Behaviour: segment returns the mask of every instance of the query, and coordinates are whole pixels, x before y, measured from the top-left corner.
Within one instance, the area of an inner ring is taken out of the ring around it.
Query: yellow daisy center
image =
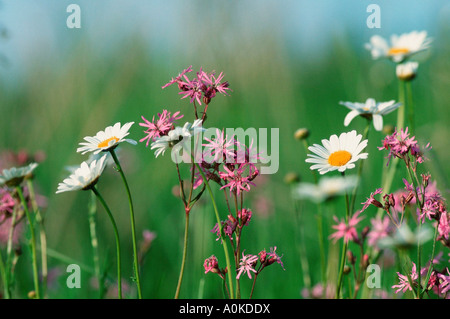
[[[120,140],[116,137],[114,136],[110,138],[109,138],[102,142],[98,144],[98,148],[101,148],[108,147],[110,142],[113,140],[115,140],[115,142],[117,142]]]
[[[409,49],[407,48],[394,48],[396,47],[389,49],[388,54],[389,55],[405,54],[409,52]]]
[[[349,152],[344,150],[340,150],[340,151],[333,152],[329,157],[328,159],[328,163],[333,166],[342,166],[349,162],[352,157],[352,156]]]

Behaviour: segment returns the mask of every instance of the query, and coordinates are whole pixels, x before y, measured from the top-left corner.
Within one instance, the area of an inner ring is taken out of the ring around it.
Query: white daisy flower
[[[64,179],[62,183],[59,183],[56,193],[59,193],[68,191],[85,190],[89,189],[96,184],[106,165],[107,156],[105,153],[100,159],[91,161],[90,165],[85,161],[81,163],[80,167],[75,170],[68,178]]]
[[[155,141],[151,144],[151,149],[155,149],[155,157],[157,157],[161,154],[164,154],[167,149],[171,148],[173,152],[177,152],[186,146],[190,140],[190,138],[205,130],[202,126],[202,120],[198,119],[192,124],[187,121],[183,127],[178,127],[168,132],[168,135],[160,137]]]
[[[418,66],[418,62],[408,61],[410,62],[400,63],[402,64],[397,64],[396,69],[396,74],[398,78],[402,80],[407,81],[414,79],[417,73]]]
[[[31,163],[31,164],[21,167],[13,167],[9,169],[3,169],[3,170],[0,176],[0,185],[5,185],[9,187],[14,187],[19,185],[27,175],[31,174],[33,171],[38,165],[37,163]]]
[[[353,119],[357,116],[360,115],[364,117],[371,118],[373,119],[373,125],[377,131],[381,131],[383,127],[383,116],[393,111],[402,105],[401,103],[397,103],[393,100],[386,102],[376,102],[373,98],[368,98],[365,103],[349,102],[340,102],[341,105],[343,105],[352,110],[346,116],[344,120],[344,125],[348,126]]]
[[[324,139],[322,141],[322,145],[315,144],[307,149],[316,154],[306,154],[310,157],[304,161],[315,164],[310,167],[311,170],[317,169],[321,175],[331,171],[338,170],[339,172],[343,172],[348,169],[351,169],[355,167],[355,162],[360,159],[365,159],[368,157],[368,153],[360,153],[367,146],[368,140],[365,140],[361,142],[362,136],[361,134],[357,135],[357,131],[353,130],[351,132],[345,133],[341,133],[339,137],[336,135],[331,135],[330,140]]]
[[[113,126],[109,126],[103,131],[99,131],[94,137],[88,136],[83,139],[87,142],[78,143],[83,146],[77,149],[77,152],[81,152],[83,154],[90,152],[97,154],[103,151],[108,151],[117,147],[119,143],[126,142],[135,145],[138,143],[134,140],[130,139],[125,139],[126,136],[129,135],[129,131],[130,127],[135,123],[131,122],[124,124],[121,128],[121,123],[119,122]]]
[[[356,186],[357,182],[357,176],[349,176],[345,177],[339,176],[335,176],[331,177],[325,177],[321,178],[318,184],[300,182],[297,187],[293,191],[293,197],[299,199],[307,199],[317,203],[322,202],[340,195],[344,195],[348,191],[352,189]]]
[[[383,38],[381,36],[375,35],[371,37],[370,42],[365,45],[366,49],[370,50],[373,58],[377,59],[382,57],[391,58],[394,62],[399,63],[412,55],[425,50],[428,49],[432,39],[427,38],[427,32],[425,31],[420,32],[416,31],[412,31],[412,32],[400,35],[392,35],[390,39],[390,44]]]

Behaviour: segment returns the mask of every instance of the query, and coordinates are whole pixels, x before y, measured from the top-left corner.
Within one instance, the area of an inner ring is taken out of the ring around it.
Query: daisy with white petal
[[[383,127],[383,116],[395,110],[401,106],[401,103],[397,103],[393,100],[385,102],[377,102],[372,98],[368,98],[365,103],[351,102],[340,102],[340,104],[345,106],[351,110],[346,116],[344,120],[344,125],[348,126],[355,117],[359,115],[373,120],[373,125],[377,131],[381,131]]]
[[[321,178],[318,184],[309,183],[303,182],[298,184],[298,186],[294,188],[293,193],[293,197],[297,199],[307,199],[317,203],[323,202],[327,200],[331,199],[337,196],[346,194],[346,192],[352,189],[356,186],[357,182],[357,177],[355,176],[341,177],[343,176],[334,176],[332,177],[325,177]]]
[[[365,45],[366,49],[370,50],[373,58],[376,59],[386,57],[397,63],[403,62],[406,59],[412,55],[425,50],[428,49],[432,39],[427,38],[427,32],[425,31],[420,32],[416,31],[411,31],[413,32],[403,34],[399,36],[397,35],[392,35],[390,39],[390,43],[385,39],[377,35],[372,36],[369,43]]]
[[[332,135],[329,140],[325,139],[322,140],[322,145],[315,144],[307,148],[315,154],[307,154],[308,158],[304,161],[315,164],[310,167],[311,170],[317,169],[321,175],[328,172],[337,170],[340,172],[345,172],[345,170],[355,168],[355,162],[361,159],[365,159],[368,157],[368,153],[360,153],[367,146],[368,140],[361,141],[363,135],[357,133],[354,129],[350,132],[346,133],[341,133],[339,137],[336,135]]]
[[[118,122],[113,126],[108,126],[104,131],[100,131],[94,136],[88,136],[83,139],[87,142],[80,143],[81,147],[77,148],[77,152],[81,152],[83,154],[90,152],[97,154],[103,151],[108,151],[112,150],[117,147],[120,143],[125,142],[135,145],[138,143],[134,140],[124,138],[129,135],[129,131],[130,127],[135,123],[133,122],[126,123],[122,127],[120,122]]]
[[[62,183],[59,183],[56,193],[60,193],[68,191],[85,190],[91,189],[97,182],[103,171],[105,167],[107,157],[105,153],[99,160],[94,160],[89,164],[85,161],[81,163],[80,167],[75,170],[68,178],[64,179]]]
[[[21,167],[13,167],[9,169],[3,169],[3,170],[0,176],[0,186],[5,185],[9,187],[14,187],[19,185],[25,178],[26,177],[30,175],[38,165],[37,163],[32,163],[28,165]]]
[[[191,138],[199,133],[204,131],[204,128],[202,126],[202,120],[198,119],[192,124],[187,121],[183,127],[177,127],[173,130],[169,131],[167,135],[157,138],[151,145],[151,150],[155,149],[155,157],[157,157],[161,154],[164,154],[166,150],[170,148],[173,152],[177,152],[186,147]]]

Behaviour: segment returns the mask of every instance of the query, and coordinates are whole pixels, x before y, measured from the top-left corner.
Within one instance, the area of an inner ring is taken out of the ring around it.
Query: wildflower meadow
[[[31,6],[44,16],[32,21],[21,17],[30,13],[21,2],[2,1],[4,35],[0,49],[5,62],[0,68],[0,136],[0,299],[248,299],[450,299],[450,259],[449,154],[450,13],[448,4],[437,0],[420,19],[412,18],[424,8],[388,3],[334,2],[266,1],[256,8],[250,4],[193,1],[149,2],[135,0],[126,5],[120,1],[42,3]],[[295,17],[304,9],[319,18],[324,11],[335,17],[322,26]],[[189,313],[189,307],[177,309],[178,313]]]

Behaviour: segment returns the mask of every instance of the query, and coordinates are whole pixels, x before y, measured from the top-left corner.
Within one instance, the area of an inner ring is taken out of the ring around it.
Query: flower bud
[[[284,178],[284,182],[289,185],[292,184],[298,183],[301,180],[299,174],[298,174],[294,172],[290,172],[286,174]]]
[[[347,258],[348,260],[352,265],[355,264],[356,260],[356,258],[353,253],[349,250],[347,252]]]
[[[303,140],[309,137],[310,133],[310,131],[306,128],[299,128],[294,134],[294,138],[298,140]]]
[[[396,74],[399,79],[405,81],[409,81],[415,78],[417,73],[418,66],[418,62],[405,62],[407,63],[398,64],[396,68]]]
[[[351,268],[347,265],[345,265],[343,270],[343,274],[346,275],[350,273],[351,272]]]
[[[387,124],[385,125],[384,126],[382,130],[383,134],[388,135],[392,135],[395,131],[395,127],[393,125]]]

